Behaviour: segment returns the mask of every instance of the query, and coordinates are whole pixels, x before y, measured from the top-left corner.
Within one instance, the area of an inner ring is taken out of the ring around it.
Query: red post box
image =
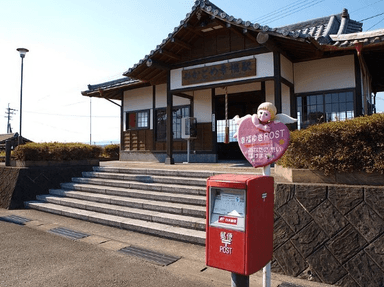
[[[273,231],[274,215],[273,211],[274,203],[274,181],[273,177],[267,176],[223,174],[215,176],[209,178],[207,182],[207,213],[206,236],[206,265],[239,274],[247,276],[256,272],[262,268],[272,259],[273,247]]]

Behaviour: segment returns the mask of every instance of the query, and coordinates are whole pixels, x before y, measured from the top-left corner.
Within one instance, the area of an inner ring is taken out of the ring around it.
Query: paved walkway
[[[0,287],[37,286],[41,287],[86,286],[180,286],[186,287],[199,286],[230,286],[230,272],[205,267],[205,248],[201,246],[160,238],[69,218],[32,210],[10,210],[0,209],[0,252],[2,260],[0,260]],[[134,246],[169,255],[181,257],[178,261],[165,267],[151,263],[143,259],[123,254],[117,250],[128,246]],[[319,287],[330,286],[272,273],[272,287]],[[91,235],[85,238],[74,241],[58,235],[52,234],[48,231],[58,227],[62,227]],[[1,217],[15,215],[32,220],[22,226],[2,221]],[[250,287],[262,286],[262,271],[250,276]]]
[[[0,262],[0,287],[21,286],[47,286],[51,287],[76,286],[230,286],[230,272],[205,267],[205,248],[201,246],[160,238],[56,215],[33,210],[10,210],[0,209],[0,252],[2,260]],[[202,164],[198,163],[166,165],[162,163],[152,163],[109,161],[100,163],[101,166],[129,167],[155,169],[160,168],[164,169],[203,170],[217,171],[221,173],[232,173],[237,172],[262,174],[262,168],[256,169],[243,162]],[[123,254],[117,250],[129,246],[133,246],[165,254],[181,257],[178,261],[165,267],[160,266],[149,262],[144,259]],[[327,285],[299,279],[272,273],[272,287],[323,287]],[[53,234],[49,230],[59,227],[63,227],[90,235],[75,241]],[[1,217],[10,215],[20,216],[31,220],[22,226],[2,221]],[[262,286],[262,270],[250,277],[250,287]]]

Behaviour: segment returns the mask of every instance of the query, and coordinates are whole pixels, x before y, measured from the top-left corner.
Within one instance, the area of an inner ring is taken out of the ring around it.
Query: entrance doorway
[[[243,160],[244,158],[238,145],[236,138],[232,137],[237,130],[237,126],[232,119],[237,115],[242,117],[248,114],[255,114],[259,105],[265,101],[265,94],[261,91],[253,91],[251,92],[247,92],[231,94],[228,94],[228,111],[229,127],[230,131],[228,144],[224,144],[225,132],[225,96],[223,95],[216,96],[215,107],[217,134],[217,146],[218,160]]]

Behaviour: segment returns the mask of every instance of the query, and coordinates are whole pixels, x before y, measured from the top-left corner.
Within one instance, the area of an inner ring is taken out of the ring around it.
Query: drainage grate
[[[8,216],[0,217],[0,221],[3,221],[17,224],[22,225],[23,225],[27,222],[31,221],[30,219],[14,215],[10,215]]]
[[[177,257],[159,253],[148,250],[135,247],[131,246],[130,246],[119,250],[119,251],[129,255],[136,256],[163,266],[167,266],[175,262],[181,258],[182,257]]]
[[[305,286],[299,285],[297,285],[292,283],[286,282],[284,282],[279,285],[277,286],[280,287],[303,287]]]
[[[89,236],[91,235],[80,232],[72,230],[65,228],[60,227],[58,228],[50,229],[49,232],[66,237],[70,239],[76,240],[84,238]]]

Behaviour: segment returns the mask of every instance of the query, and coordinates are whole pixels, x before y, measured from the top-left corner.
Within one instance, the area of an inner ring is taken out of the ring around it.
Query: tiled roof
[[[350,19],[347,9],[344,9],[342,13],[334,15],[310,20],[282,27],[277,30],[288,30],[293,34],[298,33],[301,35],[306,35],[311,37],[318,41],[321,44],[329,44],[332,40],[329,35],[335,34],[339,35],[360,32],[362,31],[362,23],[355,21]]]
[[[88,85],[88,91],[85,92],[90,92],[97,91],[100,89],[104,89],[117,88],[123,86],[128,85],[139,82],[138,80],[134,80],[127,77],[125,77],[119,79],[102,83],[93,85]]]
[[[373,43],[384,42],[384,30],[380,30],[376,32],[362,32],[362,23],[350,19],[348,12],[345,8],[342,13],[310,20],[277,28],[271,28],[266,25],[262,25],[258,23],[254,23],[237,18],[228,14],[214,4],[207,0],[197,0],[191,10],[174,30],[152,51],[122,75],[135,77],[134,74],[141,69],[147,63],[155,59],[152,57],[162,54],[166,49],[166,45],[170,45],[177,39],[177,35],[181,30],[186,29],[193,16],[205,13],[212,19],[216,18],[222,22],[227,23],[227,27],[232,26],[255,33],[266,33],[277,38],[303,42],[309,42],[316,46],[316,49],[327,50],[334,48],[343,48],[355,45],[357,43],[369,44]],[[100,90],[110,90],[136,86],[144,82],[126,77],[117,80],[94,85],[88,85],[88,91],[82,92],[82,94],[92,96]]]
[[[18,135],[17,133],[11,133],[9,134],[0,134],[0,143],[5,143],[6,140],[11,139],[17,139]]]
[[[6,140],[17,140],[19,136],[19,134],[17,133],[10,133],[8,134],[0,134],[0,144],[5,144]],[[23,137],[21,138],[23,138],[23,142],[30,142],[32,141]]]
[[[330,16],[311,20],[278,28],[271,28],[266,25],[262,25],[258,23],[254,23],[237,18],[228,14],[214,4],[207,0],[197,0],[194,5],[191,12],[187,14],[185,18],[181,21],[179,26],[175,27],[172,33],[168,34],[168,37],[164,39],[160,45],[159,45],[130,69],[123,74],[128,75],[140,65],[144,63],[156,53],[162,50],[165,45],[173,39],[178,32],[186,26],[192,15],[200,9],[201,11],[206,13],[227,23],[241,28],[270,34],[274,36],[295,39],[303,39],[313,38],[319,42],[319,44],[328,44],[332,41],[329,35],[334,34],[360,32],[362,29],[362,23],[350,19],[348,12],[346,9],[340,14]]]
[[[384,41],[384,29],[378,29],[380,30],[371,31],[356,33],[337,35],[329,35],[332,40],[331,46],[343,47],[354,47],[358,44],[362,44],[363,46],[369,44],[383,43]]]

